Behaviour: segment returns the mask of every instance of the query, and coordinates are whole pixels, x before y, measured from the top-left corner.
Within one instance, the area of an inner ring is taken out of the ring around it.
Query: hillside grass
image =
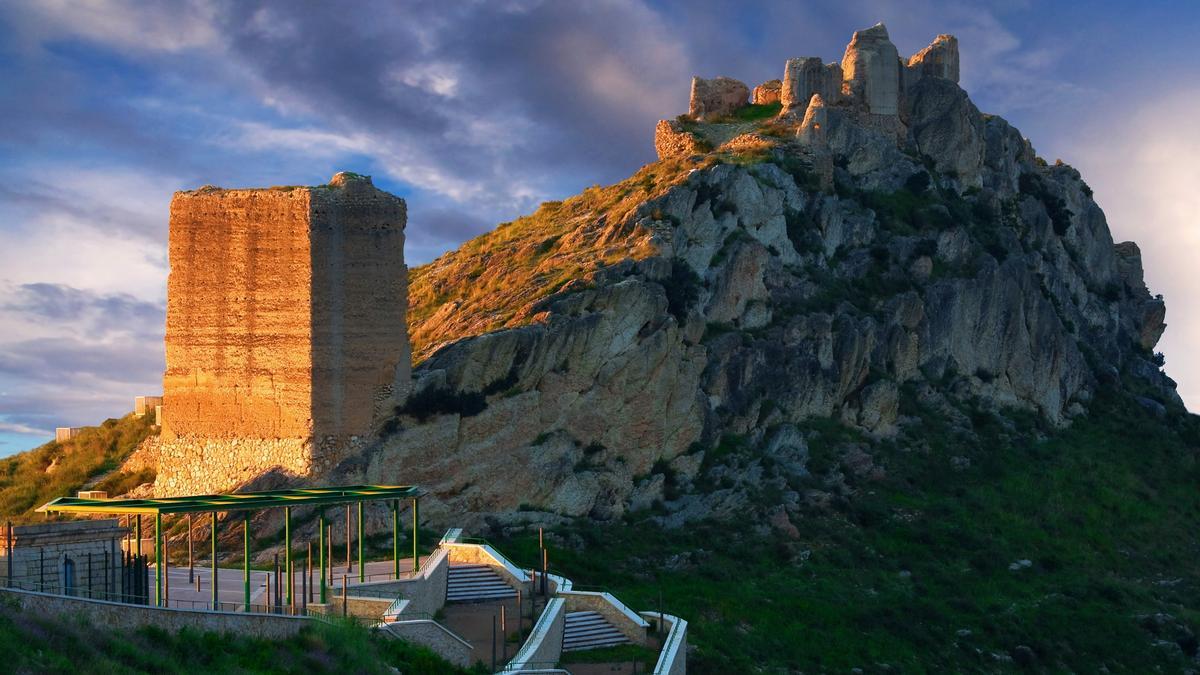
[[[348,623],[315,623],[286,640],[271,640],[187,629],[174,633],[152,627],[131,631],[91,625],[71,616],[56,620],[21,613],[10,600],[0,603],[0,649],[5,655],[4,672],[15,673],[187,673],[389,673],[455,674],[471,672],[454,666],[426,648],[372,634],[367,629]]]
[[[594,270],[628,258],[639,259],[654,253],[648,242],[650,232],[631,221],[639,206],[685,180],[692,169],[702,169],[716,160],[710,157],[698,163],[674,158],[646,165],[628,179],[609,186],[593,186],[566,200],[543,203],[534,213],[501,225],[429,263],[409,270],[408,324],[414,363],[419,363],[446,342],[507,327],[525,325],[539,319],[530,309],[532,305],[571,284],[583,288]]]
[[[0,460],[0,518],[24,523],[34,518],[45,519],[44,515],[35,513],[34,509],[58,497],[72,496],[88,482],[115,471],[147,437],[156,432],[151,414],[141,418],[130,414],[120,419],[110,419],[96,427],[86,427],[73,439],[62,443],[52,442]],[[107,490],[112,495],[120,494],[142,483],[154,481],[154,473],[146,471],[133,474],[114,472],[96,485],[95,489]]]
[[[555,570],[583,583],[604,585],[637,610],[662,608],[690,620],[691,673],[883,671],[887,665],[902,672],[994,672],[1029,667],[1048,671],[1181,672],[1197,650],[1195,631],[1200,625],[1200,548],[1193,533],[1200,514],[1200,475],[1195,418],[1157,421],[1123,396],[1109,394],[1094,404],[1089,417],[1046,439],[1031,416],[1016,416],[1016,426],[980,412],[973,415],[977,440],[966,440],[935,413],[913,408],[904,412],[922,417],[921,437],[928,446],[898,442],[885,446],[878,460],[888,467],[886,479],[856,486],[859,494],[830,510],[791,519],[801,535],[795,540],[771,533],[755,521],[705,522],[665,531],[640,514],[612,526],[578,524],[557,531],[563,540],[582,542],[582,547],[554,546],[549,555]],[[500,543],[520,563],[532,564],[536,557],[536,533]],[[837,439],[818,431],[812,451],[835,463]],[[955,470],[951,457],[969,457],[971,467]],[[1155,622],[1157,612],[1174,618]]]

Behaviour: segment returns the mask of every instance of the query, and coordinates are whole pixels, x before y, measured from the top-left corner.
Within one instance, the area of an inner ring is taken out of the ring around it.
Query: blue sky
[[[230,187],[324,183],[337,169],[362,172],[410,202],[407,259],[417,265],[512,217],[596,183],[617,181],[653,159],[653,123],[686,110],[690,76],[729,75],[753,84],[781,76],[785,58],[812,55],[838,61],[852,32],[884,20],[902,54],[917,52],[940,32],[960,37],[963,85],[983,111],[1004,116],[1020,128],[1044,157],[1074,164],[1094,189],[1117,240],[1134,239],[1141,245],[1151,290],[1167,298],[1169,328],[1160,346],[1190,408],[1200,410],[1200,358],[1191,354],[1200,332],[1200,288],[1191,269],[1200,255],[1200,128],[1194,123],[1200,106],[1200,6],[1187,3],[716,2],[698,1],[360,3],[94,0],[11,0],[0,6],[0,437],[0,456],[42,443],[55,426],[92,424],[130,410],[134,396],[160,391],[168,205],[172,191],[212,184]]]

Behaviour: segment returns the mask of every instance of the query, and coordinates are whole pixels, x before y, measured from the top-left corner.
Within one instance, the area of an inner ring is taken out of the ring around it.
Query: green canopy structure
[[[363,558],[364,529],[363,506],[366,501],[392,501],[394,576],[400,576],[399,547],[399,500],[411,500],[413,516],[412,526],[413,570],[419,572],[418,530],[419,500],[426,492],[417,486],[355,485],[348,486],[301,488],[229,494],[201,495],[143,499],[103,499],[64,497],[56,499],[38,508],[38,512],[137,516],[138,554],[141,546],[141,515],[155,516],[155,605],[163,605],[163,580],[164,574],[162,516],[173,514],[211,513],[212,539],[212,608],[218,609],[217,538],[217,513],[241,512],[244,530],[244,555],[243,559],[244,597],[246,612],[250,607],[250,545],[249,524],[250,512],[276,508],[285,508],[285,564],[290,579],[287,588],[288,602],[292,602],[291,509],[297,506],[315,506],[319,513],[320,602],[326,602],[326,565],[332,568],[333,560],[326,560],[325,540],[327,532],[323,507],[358,505],[358,558],[360,582],[365,581]],[[349,561],[349,510],[347,520],[347,561]]]

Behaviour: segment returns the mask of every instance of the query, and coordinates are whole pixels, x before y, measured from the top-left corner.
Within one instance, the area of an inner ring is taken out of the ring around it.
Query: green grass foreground
[[[0,653],[5,654],[1,672],[20,673],[343,673],[370,674],[415,673],[436,675],[475,672],[458,668],[426,648],[372,634],[367,629],[348,623],[315,623],[287,640],[270,640],[185,629],[175,634],[151,626],[134,631],[117,631],[64,617],[60,621],[21,613],[9,603],[0,603]]]
[[[1157,420],[1127,398],[1114,394],[1093,404],[1091,414],[1063,432],[1050,433],[1029,416],[1007,425],[983,413],[973,416],[976,439],[964,439],[937,416],[915,408],[903,412],[923,418],[919,446],[900,439],[883,447],[879,461],[888,468],[886,479],[855,485],[858,495],[828,510],[793,518],[799,538],[767,533],[760,522],[705,522],[669,531],[655,526],[642,513],[610,527],[578,525],[556,531],[568,544],[550,548],[556,570],[582,583],[603,585],[637,610],[663,608],[690,620],[689,673],[803,672],[996,672],[1029,668],[1054,672],[1180,672],[1196,665],[1196,629],[1200,624],[1200,550],[1194,532],[1200,517],[1200,475],[1195,417]],[[523,563],[536,559],[537,534],[498,543]],[[819,437],[810,443],[814,460],[827,451]],[[755,497],[768,505],[777,495],[761,494]]]

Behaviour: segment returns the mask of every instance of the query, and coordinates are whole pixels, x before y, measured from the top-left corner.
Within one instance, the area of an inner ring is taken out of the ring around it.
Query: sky
[[[374,175],[375,184],[409,200],[407,262],[424,263],[480,232],[586,187],[618,181],[653,159],[653,124],[686,111],[690,77],[726,75],[754,84],[781,76],[786,58],[809,55],[837,61],[853,31],[884,21],[902,55],[917,52],[941,32],[960,38],[962,85],[982,111],[1004,116],[1030,138],[1041,156],[1076,165],[1106,212],[1115,241],[1134,240],[1141,246],[1149,287],[1166,297],[1169,327],[1159,346],[1190,410],[1200,410],[1200,328],[1200,285],[1194,273],[1200,254],[1200,93],[1200,4],[1146,2],[772,2],[669,0],[322,3],[291,0],[6,0],[0,4],[0,457],[48,441],[55,426],[91,425],[132,410],[134,396],[161,392],[168,208],[172,192],[208,184],[237,187],[324,183],[339,169]]]

